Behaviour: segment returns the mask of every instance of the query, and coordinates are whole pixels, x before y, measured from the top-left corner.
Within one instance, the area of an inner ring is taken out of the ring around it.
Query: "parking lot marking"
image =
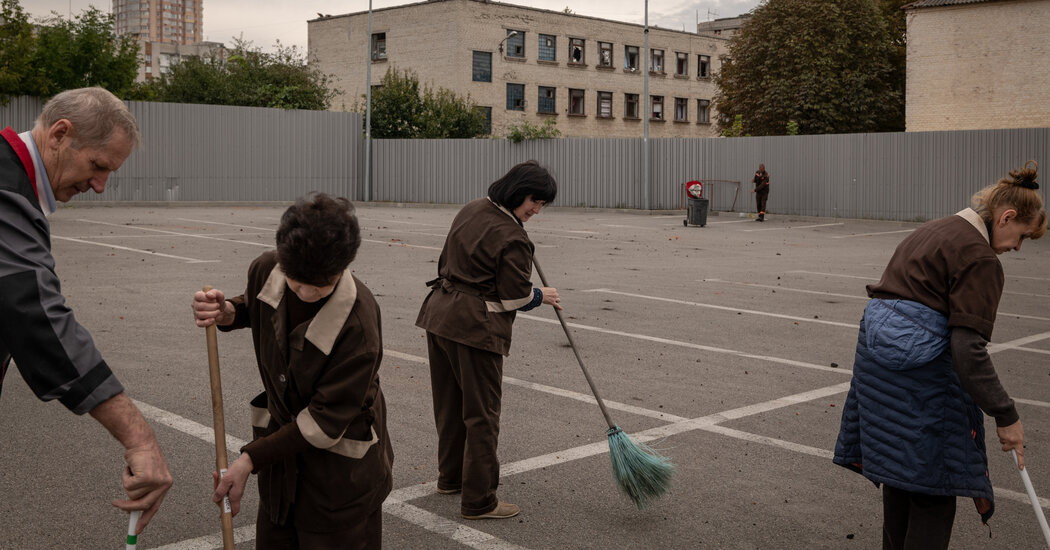
[[[846,224],[841,222],[839,223],[818,224],[805,226],[782,226],[757,229],[753,229],[743,230],[746,232],[779,231],[793,229],[802,229],[835,226],[841,226]]]
[[[580,292],[589,292],[613,294],[643,299],[666,302],[725,311],[745,313],[750,314],[783,319],[800,322],[814,323],[851,328],[857,328],[856,323],[846,323],[803,317],[799,317],[762,311],[744,309],[718,305],[647,295],[617,291],[605,288],[583,290]]]
[[[699,279],[698,282],[707,282],[722,283],[731,285],[761,288],[765,288],[782,291],[820,295],[865,300],[870,299],[865,295],[852,295],[802,289],[796,289],[787,287],[743,282],[730,281],[714,278],[709,279]]]
[[[839,236],[833,236],[830,238],[839,239],[861,237],[875,236],[893,234],[905,233],[909,233],[914,231],[914,229],[907,229],[905,230],[890,231],[882,232],[878,232],[858,234],[845,235]]]
[[[444,536],[468,547],[483,550],[521,550],[525,548],[502,540],[494,536],[398,500],[389,498],[383,504],[383,511],[437,534]]]
[[[124,228],[129,228],[144,231],[159,233],[168,235],[209,240],[214,240],[261,247],[273,247],[272,243],[264,243],[215,237],[210,235],[205,235],[164,230],[129,224],[120,224],[84,219],[77,219],[76,221],[87,223]]]
[[[848,369],[836,368],[800,361],[770,356],[759,355],[740,351],[686,342],[651,336],[608,329],[575,323],[567,323],[567,325],[574,328],[618,336],[643,340],[705,351],[733,355],[745,358],[755,359],[780,364],[851,375],[852,371]],[[531,315],[519,313],[517,317],[551,324],[559,324],[559,321]]]
[[[155,547],[150,547],[154,550],[213,550],[223,548],[223,542],[221,532],[218,533],[181,541],[163,546]],[[234,528],[234,542],[238,544],[255,540],[256,526],[253,522],[253,524]]]
[[[518,386],[591,404],[598,404],[592,395],[521,380],[513,377],[503,376],[503,382]],[[608,408],[633,414],[670,422],[686,420],[686,418],[662,412],[608,400],[602,400]],[[385,349],[383,353],[387,356],[419,363],[426,365],[429,363],[427,358]]]
[[[61,240],[110,248],[120,250],[133,252],[186,261],[188,263],[216,263],[221,260],[203,260],[166,254],[148,250],[138,249],[106,243],[101,243],[80,239],[55,235],[51,234],[51,238]]]

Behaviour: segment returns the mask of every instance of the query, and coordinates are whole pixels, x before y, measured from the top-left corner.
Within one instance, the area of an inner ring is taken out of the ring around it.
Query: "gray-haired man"
[[[140,141],[137,123],[123,102],[102,88],[85,88],[62,92],[46,103],[32,131],[16,134],[9,126],[0,133],[0,289],[0,385],[12,358],[29,387],[42,400],[57,399],[75,414],[89,413],[124,446],[126,466],[122,480],[128,499],[112,501],[120,510],[144,510],[137,529],[141,532],[156,512],[173,481],[154,434],[95,347],[89,333],[77,322],[62,296],[51,251],[50,232],[46,216],[56,210],[56,201],[64,202],[90,189],[101,194],[110,173],[118,169]]]

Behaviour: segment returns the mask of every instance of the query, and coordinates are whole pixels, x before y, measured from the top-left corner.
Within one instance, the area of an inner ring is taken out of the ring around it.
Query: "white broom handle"
[[[1050,526],[1049,526],[1029,476],[1027,469],[1020,469],[1020,474],[1029,498],[1038,520],[1049,549],[1050,547]],[[1018,465],[1018,458],[1015,450],[1011,450],[1015,465]]]
[[[142,510],[137,510],[130,512],[129,517],[128,529],[126,541],[126,550],[136,550],[137,546],[137,542],[136,529],[138,521],[142,514]]]

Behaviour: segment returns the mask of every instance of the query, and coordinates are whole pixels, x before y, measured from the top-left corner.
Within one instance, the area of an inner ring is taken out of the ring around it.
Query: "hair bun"
[[[1039,189],[1039,185],[1036,181],[1038,174],[1038,162],[1029,159],[1021,170],[1015,171],[1011,171],[1010,175],[1013,179],[1012,184],[1029,189],[1035,190]],[[1032,165],[1031,169],[1028,165]]]

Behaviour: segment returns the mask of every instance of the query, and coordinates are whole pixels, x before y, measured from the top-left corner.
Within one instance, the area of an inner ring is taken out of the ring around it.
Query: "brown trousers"
[[[480,515],[493,511],[499,503],[495,493],[499,483],[499,464],[497,452],[501,407],[502,355],[455,342],[427,332],[427,337],[435,420],[438,436],[438,488],[445,490],[462,489],[461,514],[466,515]]]
[[[756,206],[759,216],[764,217],[767,202],[769,194],[769,190],[768,188],[762,191],[758,191],[755,193],[756,197]]]
[[[262,506],[257,514],[256,535],[256,550],[378,550],[382,548],[382,505],[368,517],[345,529],[328,533],[306,532],[295,528],[292,514],[284,526],[275,525],[270,519],[269,513],[264,513]]]

